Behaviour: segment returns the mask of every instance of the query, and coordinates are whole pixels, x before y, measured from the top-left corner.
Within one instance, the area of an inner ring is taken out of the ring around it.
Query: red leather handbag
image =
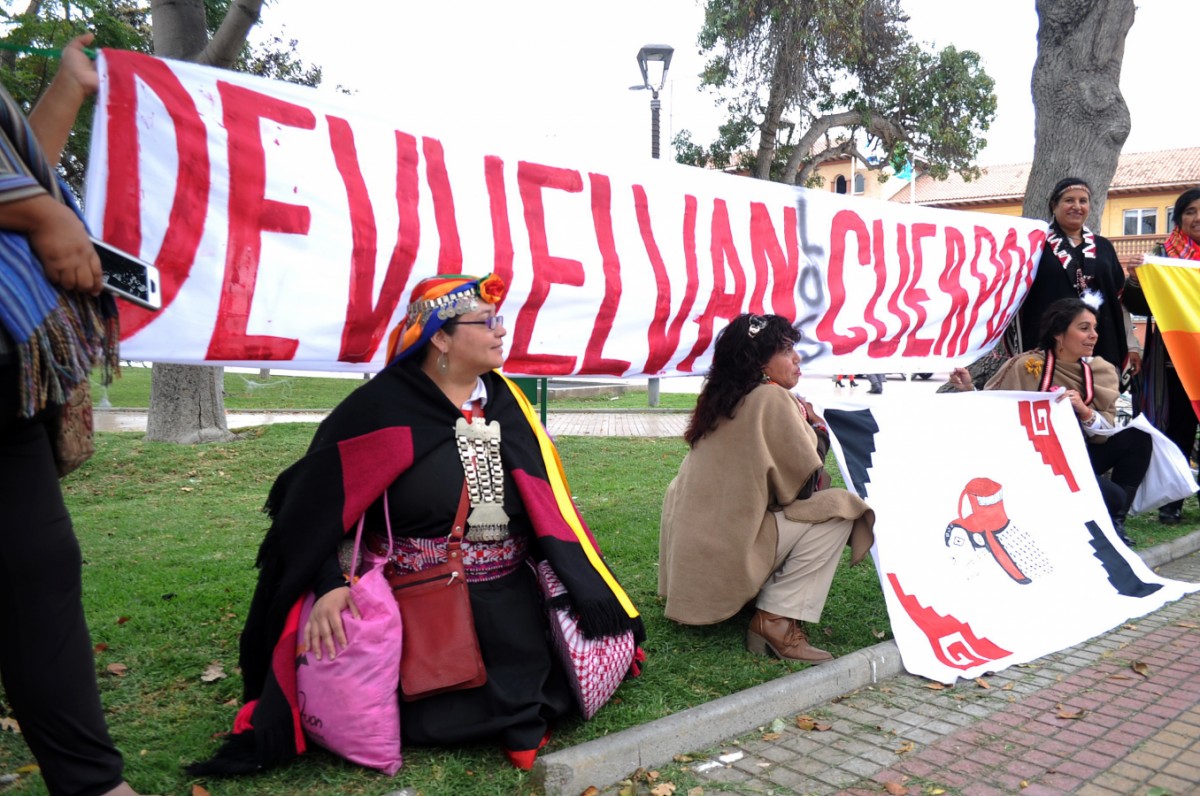
[[[465,480],[459,506],[448,543],[446,562],[411,573],[387,578],[402,617],[403,651],[400,676],[401,697],[407,702],[445,692],[477,687],[484,684],[487,678],[475,629],[466,580],[461,545],[469,502]]]

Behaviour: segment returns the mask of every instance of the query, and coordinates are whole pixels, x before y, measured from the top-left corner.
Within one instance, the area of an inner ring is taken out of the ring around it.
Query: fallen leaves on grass
[[[218,661],[214,661],[205,668],[200,678],[204,682],[213,682],[227,677],[222,664]]]
[[[595,786],[589,786],[586,790],[582,792],[581,796],[599,796],[600,792]]]
[[[19,724],[16,719],[9,717],[0,718],[0,731],[12,732],[19,735],[21,732]]]
[[[990,689],[992,686],[981,677],[979,678],[975,678],[974,682],[982,689]]]
[[[129,621],[130,617],[126,616],[120,616],[116,621],[117,625],[122,625]]]
[[[1130,668],[1136,673],[1140,675],[1144,678],[1148,679],[1150,674],[1150,669],[1144,662],[1136,661],[1130,664]]]
[[[813,731],[824,732],[829,730],[833,727],[829,724],[818,722],[815,718],[805,715],[797,717],[795,723],[798,728],[805,731]]]
[[[915,748],[915,743],[911,741],[906,741],[901,746],[894,750],[895,754],[900,755],[912,752]]]
[[[673,796],[677,789],[673,783],[665,782],[656,786],[650,790],[651,796]]]
[[[191,792],[191,796],[211,796],[210,792],[202,786],[198,784],[193,784]]]
[[[887,634],[886,631],[881,630],[877,630],[871,629],[870,631],[873,637],[877,639],[881,639],[885,638]]]
[[[128,667],[122,663],[111,663],[106,666],[106,672],[115,676],[122,677],[126,675],[128,671]]]
[[[94,652],[98,654],[103,652],[108,649],[108,644],[103,642],[99,642],[94,647]]]
[[[772,742],[777,740],[781,737],[780,733],[767,732],[769,733],[765,733],[761,736],[761,740],[765,742]]]

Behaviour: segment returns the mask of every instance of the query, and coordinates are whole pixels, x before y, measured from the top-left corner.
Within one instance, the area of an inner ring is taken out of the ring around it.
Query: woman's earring
[[[449,372],[449,363],[447,355],[445,352],[440,352],[437,359],[437,366],[440,373],[445,374]]]

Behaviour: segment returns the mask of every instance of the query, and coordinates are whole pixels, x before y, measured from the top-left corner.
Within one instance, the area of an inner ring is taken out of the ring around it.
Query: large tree
[[[1029,218],[1047,218],[1047,200],[1056,181],[1071,176],[1087,179],[1093,190],[1088,226],[1098,230],[1110,184],[1131,125],[1130,114],[1119,87],[1126,35],[1134,22],[1135,0],[1037,0],[1036,6],[1039,17],[1037,57],[1032,76],[1032,90],[1035,112],[1035,149],[1022,212]]]
[[[258,22],[264,0],[151,0],[154,53],[161,56],[239,70],[307,85],[317,85],[321,78],[320,69],[303,65],[295,56],[296,42],[274,39],[274,45],[252,51],[246,44],[250,29]],[[223,400],[223,368],[154,363],[153,368],[147,439],[188,444],[229,439],[234,435],[228,429]]]
[[[819,163],[850,154],[870,168],[880,168],[919,152],[935,176],[945,176],[951,169],[972,177],[977,173],[974,163],[995,112],[994,81],[982,70],[977,53],[948,47],[938,52],[926,51],[909,37],[899,0],[708,0],[698,44],[710,57],[701,82],[718,90],[730,116],[709,148],[695,144],[686,130],[676,137],[677,159],[688,164],[726,166],[736,157],[758,177],[808,185]]]

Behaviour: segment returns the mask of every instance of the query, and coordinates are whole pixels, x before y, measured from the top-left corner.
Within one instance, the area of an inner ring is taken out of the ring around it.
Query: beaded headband
[[[389,364],[402,359],[423,347],[444,324],[458,317],[478,310],[481,303],[499,305],[507,289],[503,279],[493,273],[480,277],[457,274],[432,277],[422,280],[413,288],[404,320],[394,329],[389,337],[387,360]]]

